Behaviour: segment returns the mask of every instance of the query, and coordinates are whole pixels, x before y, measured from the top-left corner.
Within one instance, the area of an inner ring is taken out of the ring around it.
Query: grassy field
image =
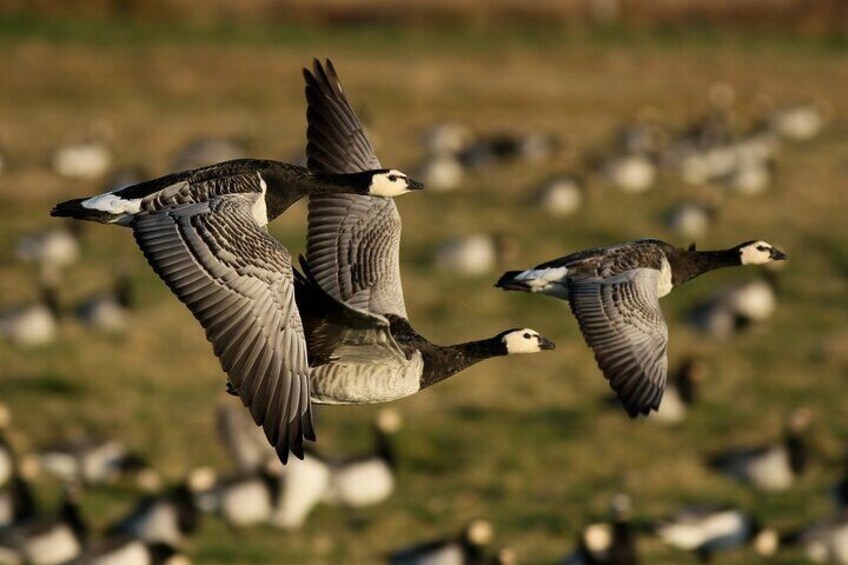
[[[188,548],[198,563],[369,563],[399,545],[453,531],[475,516],[494,522],[498,544],[515,548],[522,563],[546,563],[566,554],[580,525],[605,515],[612,492],[629,491],[639,518],[660,517],[684,501],[711,500],[743,504],[777,527],[797,526],[830,510],[824,492],[841,471],[848,430],[845,414],[848,368],[848,130],[841,118],[847,115],[848,53],[796,43],[732,38],[655,40],[536,37],[529,33],[447,34],[420,31],[409,37],[383,28],[341,32],[292,30],[271,33],[199,36],[173,28],[125,35],[101,26],[83,31],[48,27],[12,32],[1,41],[0,140],[8,165],[0,180],[0,308],[37,297],[32,272],[12,261],[16,237],[51,224],[46,212],[58,200],[97,192],[100,184],[62,181],[47,167],[52,148],[86,134],[94,122],[108,126],[119,165],[142,165],[152,177],[166,172],[175,150],[200,133],[247,137],[254,156],[287,159],[304,149],[305,107],[300,69],[315,56],[333,58],[354,104],[368,119],[382,163],[407,167],[418,158],[417,131],[434,121],[459,121],[481,131],[539,128],[562,135],[568,148],[549,164],[508,166],[472,177],[459,192],[411,194],[398,202],[404,220],[403,271],[409,317],[421,333],[442,344],[488,336],[513,326],[532,326],[559,344],[554,354],[488,361],[424,393],[397,403],[405,418],[397,494],[387,503],[356,515],[322,506],[301,532],[289,534],[262,528],[236,533],[210,518]],[[565,220],[552,220],[527,203],[529,187],[553,172],[572,169],[582,153],[603,145],[615,125],[647,106],[660,107],[671,124],[681,124],[705,108],[705,88],[717,79],[737,87],[743,117],[759,92],[785,102],[819,97],[834,105],[836,119],[823,136],[810,143],[785,148],[774,188],[761,198],[727,197],[717,227],[698,247],[724,247],[752,238],[765,238],[789,253],[779,311],[766,327],[725,343],[706,340],[683,326],[681,312],[722,284],[754,276],[745,270],[717,273],[681,289],[663,303],[671,333],[671,363],[691,353],[709,359],[709,378],[702,404],[681,428],[664,429],[601,407],[608,390],[565,304],[537,297],[501,293],[491,287],[498,274],[461,281],[430,268],[434,245],[452,236],[483,229],[513,234],[520,244],[516,268],[586,247],[653,235],[675,241],[659,220],[665,206],[691,192],[674,176],[663,176],[658,189],[643,196],[624,196],[594,181],[583,211]],[[166,476],[175,480],[195,464],[227,465],[224,454],[213,438],[213,407],[223,392],[224,378],[196,322],[146,266],[128,231],[93,225],[85,232],[83,261],[70,271],[63,298],[67,303],[107,284],[115,267],[128,269],[140,291],[140,309],[125,337],[90,334],[71,320],[63,324],[57,344],[27,352],[0,343],[0,399],[9,404],[27,446],[40,446],[73,426],[110,433],[149,455]],[[816,447],[812,470],[796,487],[782,494],[759,495],[704,470],[702,455],[722,446],[778,438],[785,414],[802,404],[814,410]],[[375,408],[322,409],[317,427],[321,446],[331,452],[356,452],[370,445],[368,422]],[[133,498],[124,488],[88,492],[84,510],[101,525],[122,513]],[[305,213],[298,205],[270,227],[295,255],[304,249]],[[650,540],[639,542],[647,563],[683,563],[690,558]],[[741,552],[722,562],[751,563],[755,556]],[[775,562],[794,563],[799,556],[787,552]]]

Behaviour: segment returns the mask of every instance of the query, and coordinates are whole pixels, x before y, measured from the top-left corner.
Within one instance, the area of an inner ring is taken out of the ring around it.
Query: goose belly
[[[380,503],[390,496],[394,489],[394,478],[391,470],[385,462],[377,458],[350,464],[336,470],[331,474],[329,498],[330,502],[351,507],[363,507]]]
[[[182,539],[178,523],[177,509],[170,503],[164,501],[158,502],[128,523],[126,530],[128,534],[151,543],[161,542],[173,545],[179,545]]]
[[[318,404],[367,404],[387,402],[410,396],[420,390],[420,378],[423,371],[423,360],[420,353],[416,353],[410,361],[383,363],[378,360],[372,364],[352,363],[333,363],[315,368],[310,372],[311,395],[312,401]]]
[[[658,410],[649,414],[648,421],[666,424],[675,424],[684,420],[687,413],[687,406],[681,397],[678,391],[675,387],[668,387],[664,393]]]

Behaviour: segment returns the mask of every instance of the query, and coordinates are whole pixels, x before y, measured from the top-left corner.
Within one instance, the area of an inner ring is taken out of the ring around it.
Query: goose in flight
[[[593,351],[599,366],[631,418],[658,409],[666,383],[668,331],[658,300],[686,281],[718,268],[742,265],[760,265],[787,259],[785,254],[765,241],[749,241],[725,250],[711,251],[697,251],[693,246],[683,250],[657,239],[642,239],[622,244],[585,250],[545,263],[524,271],[511,271],[504,274],[495,285],[503,289],[547,294],[568,301],[587,343]]]
[[[309,369],[305,337],[295,301],[290,252],[267,232],[266,226],[303,196],[348,193],[371,197],[380,202],[424,186],[397,170],[374,167],[351,172],[314,170],[269,160],[240,159],[172,174],[96,196],[59,203],[50,215],[129,226],[151,267],[201,323],[230,384],[285,464],[289,452],[303,458],[303,439],[315,440],[310,408]],[[328,130],[325,135],[345,135],[347,129],[337,133]]]
[[[305,274],[296,274],[296,299],[303,318],[310,360],[312,400],[317,403],[338,404],[361,404],[386,402],[407,396],[447,378],[476,363],[494,356],[521,353],[533,353],[553,348],[554,344],[532,329],[508,330],[488,339],[449,346],[434,345],[416,332],[408,321],[399,271],[400,218],[396,205],[390,200],[355,194],[310,195],[306,258],[301,263]],[[307,132],[307,168],[323,173],[354,173],[381,167],[360,123],[346,97],[331,62],[324,65],[315,60],[312,72],[305,71],[309,126]]]

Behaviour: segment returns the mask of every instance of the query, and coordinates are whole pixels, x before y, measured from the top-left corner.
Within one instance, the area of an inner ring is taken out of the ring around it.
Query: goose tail
[[[499,289],[529,292],[549,292],[557,285],[563,285],[568,270],[564,267],[556,267],[554,268],[540,268],[530,269],[523,271],[508,271],[502,275],[495,285]]]

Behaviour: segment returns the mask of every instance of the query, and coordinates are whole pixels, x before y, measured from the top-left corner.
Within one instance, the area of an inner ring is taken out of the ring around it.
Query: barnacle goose
[[[684,420],[690,407],[698,400],[698,389],[705,376],[705,363],[698,359],[690,358],[681,364],[667,385],[658,411],[650,414],[649,421],[665,424],[677,424]]]
[[[313,402],[333,404],[357,404],[385,402],[408,396],[449,377],[474,364],[494,356],[518,353],[534,353],[555,346],[533,329],[509,330],[489,339],[450,346],[437,346],[415,332],[407,319],[399,269],[400,217],[394,202],[365,196],[336,194],[310,197],[306,259],[301,262],[305,274],[296,276],[296,299],[302,316],[309,352],[311,389]],[[332,65],[328,62],[326,68],[315,60],[313,73],[306,72],[309,127],[307,150],[309,168],[326,174],[368,170],[381,165],[343,91]]]
[[[757,519],[746,511],[732,507],[708,504],[700,504],[682,508],[672,516],[655,525],[654,532],[666,544],[681,550],[695,552],[702,561],[707,562],[717,553],[734,549],[750,544],[757,554],[763,556],[773,555],[777,550],[780,542],[778,534],[774,529],[763,527]]]
[[[585,527],[579,535],[576,550],[560,562],[564,565],[635,565],[638,561],[635,534],[630,523],[632,504],[630,497],[623,493],[618,493],[613,498],[611,503],[612,523],[594,523]]]
[[[711,467],[725,475],[764,491],[774,491],[787,490],[806,469],[809,463],[809,430],[812,419],[812,412],[807,408],[801,408],[792,412],[785,425],[784,437],[781,442],[752,447],[736,448],[710,457],[708,462]]]
[[[124,478],[139,478],[151,470],[143,457],[130,451],[124,444],[117,440],[99,437],[77,431],[67,438],[41,451],[38,455],[39,464],[41,468],[67,482],[81,482],[87,485],[97,485],[114,483]]]
[[[52,158],[52,165],[55,172],[64,178],[89,180],[101,177],[107,173],[111,167],[113,158],[112,151],[104,142],[91,139],[86,141],[65,145],[56,149]]]
[[[631,417],[658,409],[666,383],[668,331],[658,300],[686,281],[717,268],[744,265],[764,264],[786,259],[786,255],[765,241],[749,241],[729,249],[716,251],[698,251],[693,247],[680,249],[657,239],[642,239],[623,244],[586,250],[544,263],[528,270],[506,272],[495,285],[503,289],[543,293],[568,301],[587,343],[593,350],[597,363]]]
[[[37,302],[17,306],[0,312],[0,337],[19,347],[37,347],[46,345],[54,341],[59,328],[59,321],[63,314],[56,289],[53,283],[40,282],[40,297]]]
[[[153,269],[202,324],[230,383],[285,463],[290,452],[303,458],[303,439],[315,440],[310,410],[307,350],[293,293],[290,253],[267,232],[266,225],[306,195],[356,194],[390,198],[424,186],[399,171],[377,167],[361,168],[354,172],[320,171],[269,160],[240,159],[180,172],[96,196],[59,203],[50,215],[130,226],[136,241]],[[316,130],[311,124],[313,137],[345,135],[330,129]],[[333,121],[330,127],[345,126]]]
[[[442,565],[465,564],[482,564],[495,561],[487,556],[487,549],[494,538],[494,530],[492,525],[488,520],[476,519],[466,525],[457,536],[425,542],[397,551],[389,556],[388,561],[390,565]]]

